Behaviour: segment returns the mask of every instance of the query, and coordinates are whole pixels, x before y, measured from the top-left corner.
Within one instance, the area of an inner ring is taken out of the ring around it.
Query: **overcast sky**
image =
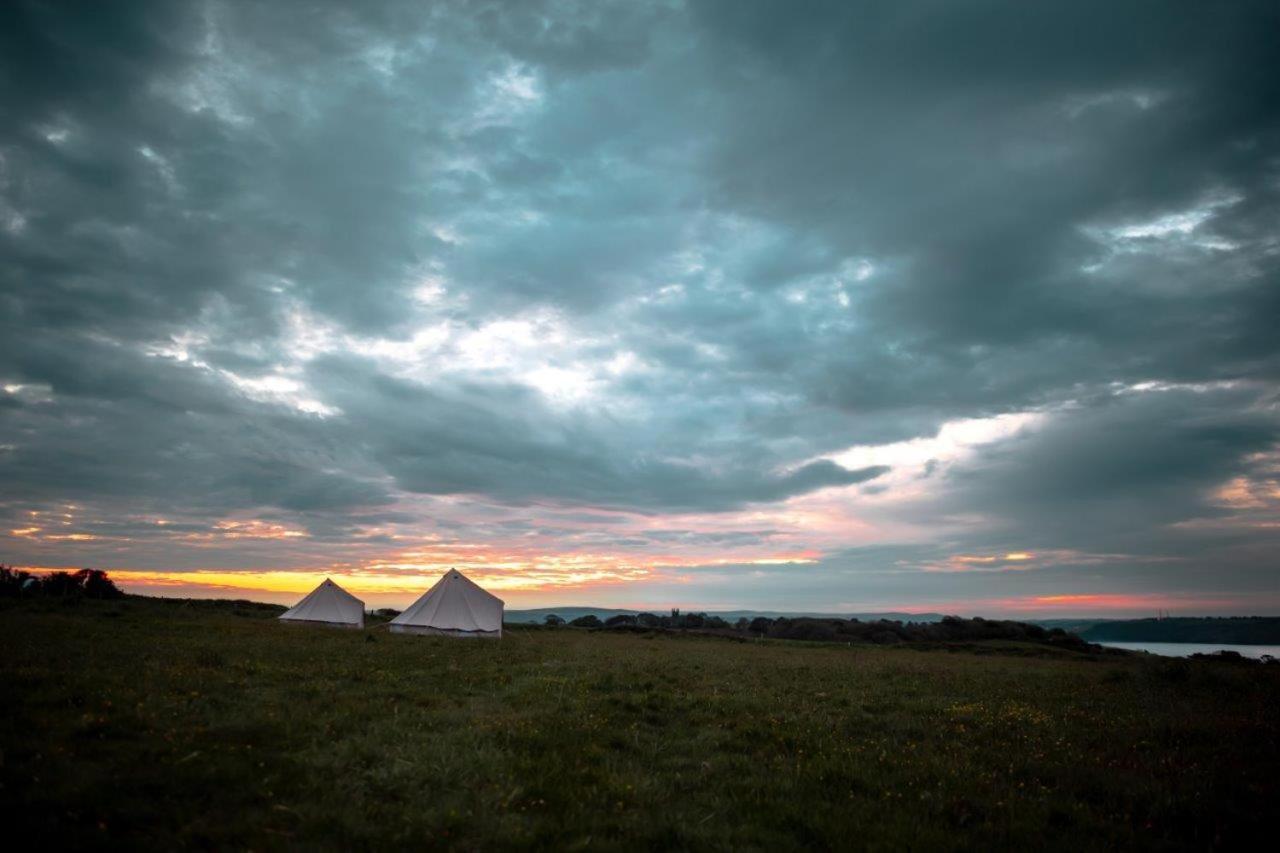
[[[1280,7],[1273,2],[688,2],[16,3],[0,9],[0,561],[24,567],[106,567],[132,591],[290,600],[328,573],[372,604],[403,604],[454,565],[519,607],[555,604],[844,611],[894,608],[979,614],[1280,613]]]

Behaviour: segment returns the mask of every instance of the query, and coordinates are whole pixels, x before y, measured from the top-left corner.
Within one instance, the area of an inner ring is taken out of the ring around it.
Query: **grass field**
[[[515,629],[498,643],[283,626],[263,611],[132,599],[120,602],[6,604],[0,608],[1,800],[7,833],[28,832],[52,848],[72,845],[241,848],[509,847],[793,849],[1229,847],[1274,834],[1280,771],[1280,667],[1088,656],[1029,647],[983,646],[954,651]]]

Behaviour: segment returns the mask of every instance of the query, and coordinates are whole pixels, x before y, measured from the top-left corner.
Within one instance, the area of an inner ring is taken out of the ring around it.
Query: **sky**
[[[519,608],[560,605],[841,612],[900,610],[986,615],[1280,614],[1280,8],[1273,2],[586,2],[13,2],[0,10],[0,562],[24,568],[103,568],[132,593],[291,601],[329,575],[374,606],[402,606],[455,566]]]

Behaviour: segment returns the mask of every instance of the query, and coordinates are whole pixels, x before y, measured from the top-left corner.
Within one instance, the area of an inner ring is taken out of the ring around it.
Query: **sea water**
[[[1161,656],[1187,657],[1196,653],[1210,654],[1223,650],[1239,652],[1244,657],[1259,658],[1265,655],[1280,658],[1280,645],[1258,645],[1194,643],[1097,641],[1099,645],[1137,651],[1144,651]]]

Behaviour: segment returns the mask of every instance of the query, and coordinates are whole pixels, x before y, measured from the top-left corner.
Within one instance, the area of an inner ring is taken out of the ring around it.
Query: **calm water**
[[[1280,658],[1280,645],[1257,645],[1145,642],[1098,641],[1099,645],[1131,650],[1147,651],[1153,654],[1165,656],[1186,657],[1192,654],[1201,653],[1210,654],[1220,650],[1236,651],[1244,656],[1256,658],[1266,655]]]

